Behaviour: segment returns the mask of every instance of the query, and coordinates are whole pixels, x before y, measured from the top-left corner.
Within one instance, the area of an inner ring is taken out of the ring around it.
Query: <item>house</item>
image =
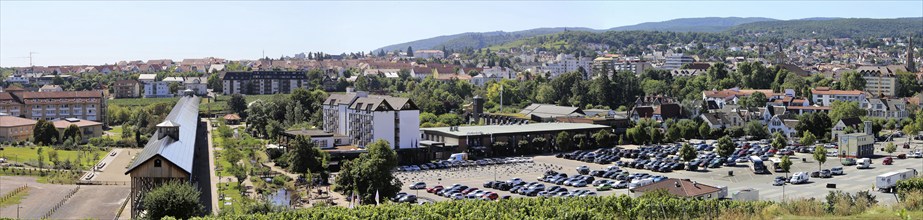
[[[21,116],[27,118],[37,120],[41,119],[50,120],[65,118],[76,118],[105,123],[106,121],[107,99],[104,95],[104,91],[97,90],[91,91],[72,91],[50,92],[28,92],[10,93],[10,97],[14,99]],[[0,103],[5,96],[7,95],[0,95]]]
[[[44,85],[37,91],[42,92],[58,92],[63,91],[63,89],[62,87],[58,85],[47,84],[45,85]]]
[[[909,112],[907,109],[907,101],[903,99],[899,98],[871,98],[866,102],[868,102],[867,115],[871,117],[878,117],[886,119],[894,119],[899,121],[909,116]]]
[[[141,89],[140,84],[137,80],[132,80],[121,80],[117,81],[113,84],[113,88],[115,93],[115,98],[137,98],[141,96],[140,89]]]
[[[744,126],[745,121],[739,114],[733,113],[717,112],[712,113],[703,113],[700,117],[708,124],[710,128],[715,129],[722,129],[739,126]]]
[[[139,218],[144,211],[144,200],[147,194],[161,185],[170,181],[175,181],[197,185],[209,185],[208,178],[193,178],[197,176],[208,176],[208,158],[200,155],[208,155],[207,141],[204,123],[200,123],[199,113],[198,109],[200,98],[193,96],[184,96],[179,99],[164,121],[156,125],[156,130],[142,150],[128,166],[125,174],[131,177],[131,191],[129,197],[131,214],[131,218]],[[211,210],[210,204],[205,204],[206,210]],[[210,195],[204,192],[203,196]]]
[[[779,115],[772,116],[767,125],[767,127],[770,133],[774,133],[779,132],[786,136],[788,140],[793,140],[797,135],[797,127],[799,124],[799,120],[795,119],[794,115],[786,114],[781,114]]]
[[[554,118],[559,117],[585,116],[585,113],[578,107],[574,107],[560,106],[549,104],[532,104],[520,110],[520,114],[525,116],[529,118],[534,121],[545,122],[554,121]]]
[[[307,88],[308,85],[307,72],[303,71],[254,71],[250,72],[226,72],[223,78],[223,94],[227,95],[234,94],[287,94],[298,88]]]
[[[241,119],[241,118],[238,114],[234,113],[230,113],[232,114],[228,114],[223,117],[225,121],[226,124],[231,125],[236,125],[240,123]]]
[[[92,138],[101,137],[103,133],[103,125],[102,123],[74,118],[66,118],[63,119],[51,121],[56,129],[58,130],[59,135],[63,136],[64,132],[69,126],[74,125],[78,127],[81,138],[83,138],[78,142],[81,144],[86,143]]]
[[[767,97],[767,101],[770,100],[780,99],[784,97],[795,97],[795,92],[791,89],[786,89],[781,93],[776,93],[771,90],[748,90],[736,88],[730,88],[732,89],[703,91],[703,101],[715,101],[720,108],[727,104],[733,104],[737,105],[740,98],[744,97],[748,97],[754,93],[758,92],[762,93]]]
[[[650,192],[660,190],[664,190],[670,194],[682,198],[709,199],[717,199],[722,197],[721,193],[724,191],[720,188],[696,182],[686,179],[669,178],[669,179],[643,186],[638,187],[632,190],[635,196],[640,196],[647,192]]]
[[[204,96],[208,94],[207,85],[207,77],[184,77],[182,82],[185,90],[192,91],[194,95]],[[181,94],[176,94],[179,95]]]
[[[470,78],[470,82],[474,85],[479,86],[484,86],[486,83],[491,82],[496,82],[500,81],[504,78],[496,74],[490,73],[482,73]]]
[[[850,132],[848,131],[858,131],[859,127],[862,123],[861,119],[857,118],[844,118],[836,122],[831,130],[831,140],[836,140],[840,135],[845,134]]]
[[[29,140],[33,135],[33,129],[37,122],[38,121],[26,118],[21,118],[17,116],[4,115],[0,115],[0,143],[4,143],[6,144],[14,142],[19,142]]]
[[[855,90],[832,90],[828,87],[818,87],[811,90],[812,98],[812,102],[817,105],[824,106],[830,106],[835,101],[850,101],[859,102],[861,107],[866,105],[865,95],[863,91]]]

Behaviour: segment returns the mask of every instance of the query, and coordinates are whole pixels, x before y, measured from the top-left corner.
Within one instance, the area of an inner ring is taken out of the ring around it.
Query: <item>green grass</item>
[[[29,191],[29,188],[25,188],[25,190],[20,191],[13,195],[13,196],[6,199],[1,202],[0,203],[0,208],[12,205],[16,205],[21,203],[21,201],[24,197],[28,195]]]
[[[39,183],[54,184],[74,184],[77,180],[82,174],[81,172],[77,172],[57,170],[53,170],[41,172],[35,168],[0,168],[0,176],[32,176],[37,177],[35,181]]]
[[[243,205],[243,198],[240,192],[240,187],[236,181],[231,183],[221,183],[219,186],[219,195],[223,195],[227,198],[230,198],[230,200],[222,200],[218,202],[220,210],[226,212],[235,213],[241,213]],[[231,205],[225,205],[225,202],[231,202]]]
[[[7,146],[0,152],[0,156],[12,162],[25,163],[27,162],[32,163],[37,163],[38,156],[37,153],[37,147],[20,147]],[[76,161],[79,151],[67,150],[57,150],[59,160],[63,161],[67,160]],[[100,160],[96,159],[86,160],[94,155],[92,151],[85,154],[87,155],[83,158],[82,165],[87,166],[93,166]],[[45,156],[45,163],[50,164],[47,153],[52,148],[48,147],[41,147]],[[105,151],[98,150],[100,159],[108,153]]]
[[[856,215],[848,216],[835,216],[833,215],[817,217],[809,216],[795,216],[791,215],[779,216],[778,219],[790,219],[794,220],[797,219],[824,220],[857,219],[855,220],[864,219],[900,219],[898,212],[892,209],[882,208],[875,209],[869,210],[864,213]],[[919,210],[914,211],[908,210],[906,213],[909,219],[923,219],[923,211]]]
[[[123,128],[120,124],[119,126],[114,126],[110,128],[112,129],[107,132],[113,133],[111,134],[113,135],[108,137],[114,141],[118,141],[122,139],[123,129]]]

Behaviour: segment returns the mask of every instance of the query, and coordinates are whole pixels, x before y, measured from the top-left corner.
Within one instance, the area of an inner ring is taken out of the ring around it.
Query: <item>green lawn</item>
[[[223,199],[218,202],[220,210],[225,212],[236,213],[241,213],[243,205],[243,198],[239,190],[239,186],[237,182],[231,183],[223,183],[219,184],[219,195],[224,195],[225,198],[231,198],[229,199]],[[226,202],[230,202],[230,205],[225,205]]]
[[[114,141],[118,141],[122,139],[123,128],[120,124],[119,126],[113,126],[108,132],[112,133],[112,135],[108,137]]]
[[[18,192],[11,197],[7,198],[7,199],[0,202],[0,208],[12,205],[20,204],[21,201],[27,194],[28,196],[29,188],[24,188],[26,189],[19,192]]]
[[[0,152],[0,156],[12,162],[27,163],[25,162],[36,163],[38,158],[37,151],[37,147],[19,147],[7,146]],[[57,150],[59,161],[71,160],[74,161],[77,159],[79,151]],[[87,158],[93,157],[93,152],[87,152],[82,162],[82,165],[87,166],[93,166],[100,160],[93,158],[95,159],[87,160]],[[48,164],[48,159],[47,152],[53,148],[47,147],[42,147],[45,155],[45,163]],[[100,159],[104,157],[109,152],[98,150],[98,155]]]

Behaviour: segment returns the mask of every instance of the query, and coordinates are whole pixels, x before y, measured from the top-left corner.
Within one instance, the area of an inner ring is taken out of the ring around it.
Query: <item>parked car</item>
[[[830,169],[832,175],[845,175],[843,167],[839,166],[838,167],[834,167]]]
[[[426,188],[426,184],[423,182],[417,182],[409,187],[410,189],[415,190],[424,189]]]
[[[831,170],[827,169],[824,169],[820,171],[819,176],[821,178],[830,178],[832,177],[832,173]]]
[[[780,186],[785,184],[786,180],[786,178],[782,176],[778,176],[774,179],[773,184],[775,186]]]
[[[893,158],[891,157],[887,157],[883,160],[882,164],[885,165],[892,165],[893,163]]]

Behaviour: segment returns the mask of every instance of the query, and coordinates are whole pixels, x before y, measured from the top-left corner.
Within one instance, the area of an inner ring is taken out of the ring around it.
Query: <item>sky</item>
[[[320,1],[198,1],[194,2],[166,1],[149,2],[139,1],[93,1],[89,2],[13,1],[0,0],[0,67],[29,66],[29,54],[33,51],[33,65],[93,65],[110,64],[123,60],[174,59],[212,57],[232,59],[257,59],[264,53],[269,57],[292,56],[300,52],[321,51],[332,54],[373,50],[384,46],[443,35],[468,32],[513,31],[544,27],[586,27],[598,29],[681,18],[706,17],[765,17],[785,20],[813,17],[847,17],[872,18],[923,17],[923,1],[714,1],[589,1],[583,2],[531,1],[410,1],[400,2],[366,1],[330,2]]]

